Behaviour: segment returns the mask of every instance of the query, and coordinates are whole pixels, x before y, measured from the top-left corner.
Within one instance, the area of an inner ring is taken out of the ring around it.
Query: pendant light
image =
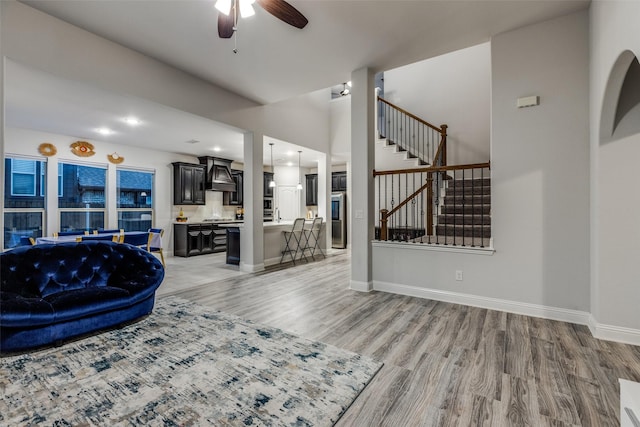
[[[298,191],[303,189],[303,187],[301,183],[300,174],[301,176],[300,163],[301,152],[299,149],[298,153],[299,157],[298,162],[298,172],[299,178],[297,186]]]
[[[273,147],[274,143],[270,141],[269,146],[270,144],[271,156],[271,165],[272,179],[269,183],[269,187],[272,188],[276,187],[276,183],[274,179],[275,176],[273,164]]]

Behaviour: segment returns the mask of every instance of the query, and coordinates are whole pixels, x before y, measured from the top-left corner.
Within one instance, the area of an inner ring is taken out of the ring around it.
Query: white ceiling
[[[217,11],[212,0],[22,0],[22,2],[49,14],[261,103],[270,103],[318,90],[328,88],[349,80],[352,71],[367,66],[379,72],[487,41],[492,35],[588,7],[589,0],[339,0],[292,0],[288,1],[309,18],[309,24],[302,30],[287,25],[255,5],[256,16],[239,21],[237,37],[238,54],[233,54],[234,40],[219,40],[217,33]],[[149,146],[150,140],[157,149],[200,155],[205,154],[218,144],[223,150],[217,155],[236,160],[242,159],[242,136],[240,130],[150,102],[69,81],[7,61],[10,65],[6,73],[6,121],[8,125],[95,139],[94,127],[109,126],[117,133],[101,138],[118,143]],[[285,152],[302,149],[277,140],[273,159],[285,158]],[[120,121],[126,114],[135,114],[143,123],[134,129]],[[315,162],[317,155],[302,147],[303,164]],[[175,145],[191,139],[201,140],[198,144]]]

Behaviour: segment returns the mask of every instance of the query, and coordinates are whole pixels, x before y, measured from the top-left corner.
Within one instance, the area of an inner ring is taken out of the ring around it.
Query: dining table
[[[52,236],[40,237],[36,238],[36,244],[55,244],[67,242],[75,242],[78,237],[82,237],[82,235],[66,235],[64,236]],[[160,233],[153,233],[151,244],[152,247],[162,247],[162,242]],[[138,236],[142,235],[149,234],[149,232],[141,231],[127,231],[123,233],[126,236]],[[99,233],[97,234],[93,234],[90,236],[112,236],[120,233]]]

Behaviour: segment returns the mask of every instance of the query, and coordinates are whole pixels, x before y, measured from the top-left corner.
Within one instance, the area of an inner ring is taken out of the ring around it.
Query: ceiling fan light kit
[[[218,34],[220,38],[230,38],[236,34],[238,30],[238,13],[242,19],[248,17],[255,15],[255,11],[252,5],[256,0],[217,0],[215,7],[219,12],[218,19]],[[308,22],[307,18],[300,12],[284,0],[257,0],[258,4],[267,12],[288,24],[300,29],[304,28]],[[237,48],[234,48],[232,52],[237,53]]]

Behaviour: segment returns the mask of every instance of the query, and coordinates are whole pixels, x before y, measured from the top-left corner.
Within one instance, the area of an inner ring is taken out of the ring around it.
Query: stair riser
[[[491,219],[489,216],[475,215],[439,215],[438,218],[438,224],[441,225],[491,225]]]
[[[468,186],[470,187],[464,186],[466,187],[450,187],[446,189],[446,196],[453,196],[470,194],[479,195],[491,195],[491,187],[487,186],[483,187],[479,186],[475,187]]]
[[[489,206],[491,202],[491,195],[460,195],[456,197],[449,195],[450,196],[443,197],[444,205],[448,206],[459,205],[464,205],[468,206],[475,205],[485,205]]]
[[[490,227],[483,226],[479,226],[471,228],[467,227],[468,228],[449,226],[444,226],[440,225],[436,227],[436,233],[441,236],[474,237],[480,237],[491,238],[491,231]]]
[[[487,178],[482,179],[478,178],[476,179],[472,179],[458,180],[460,179],[449,180],[448,183],[449,188],[454,187],[469,187],[473,186],[478,187],[490,187],[491,179]]]
[[[458,214],[473,215],[471,214],[479,215],[483,215],[490,216],[490,205],[485,205],[484,207],[480,206],[450,206],[444,205],[441,210],[441,214]]]

